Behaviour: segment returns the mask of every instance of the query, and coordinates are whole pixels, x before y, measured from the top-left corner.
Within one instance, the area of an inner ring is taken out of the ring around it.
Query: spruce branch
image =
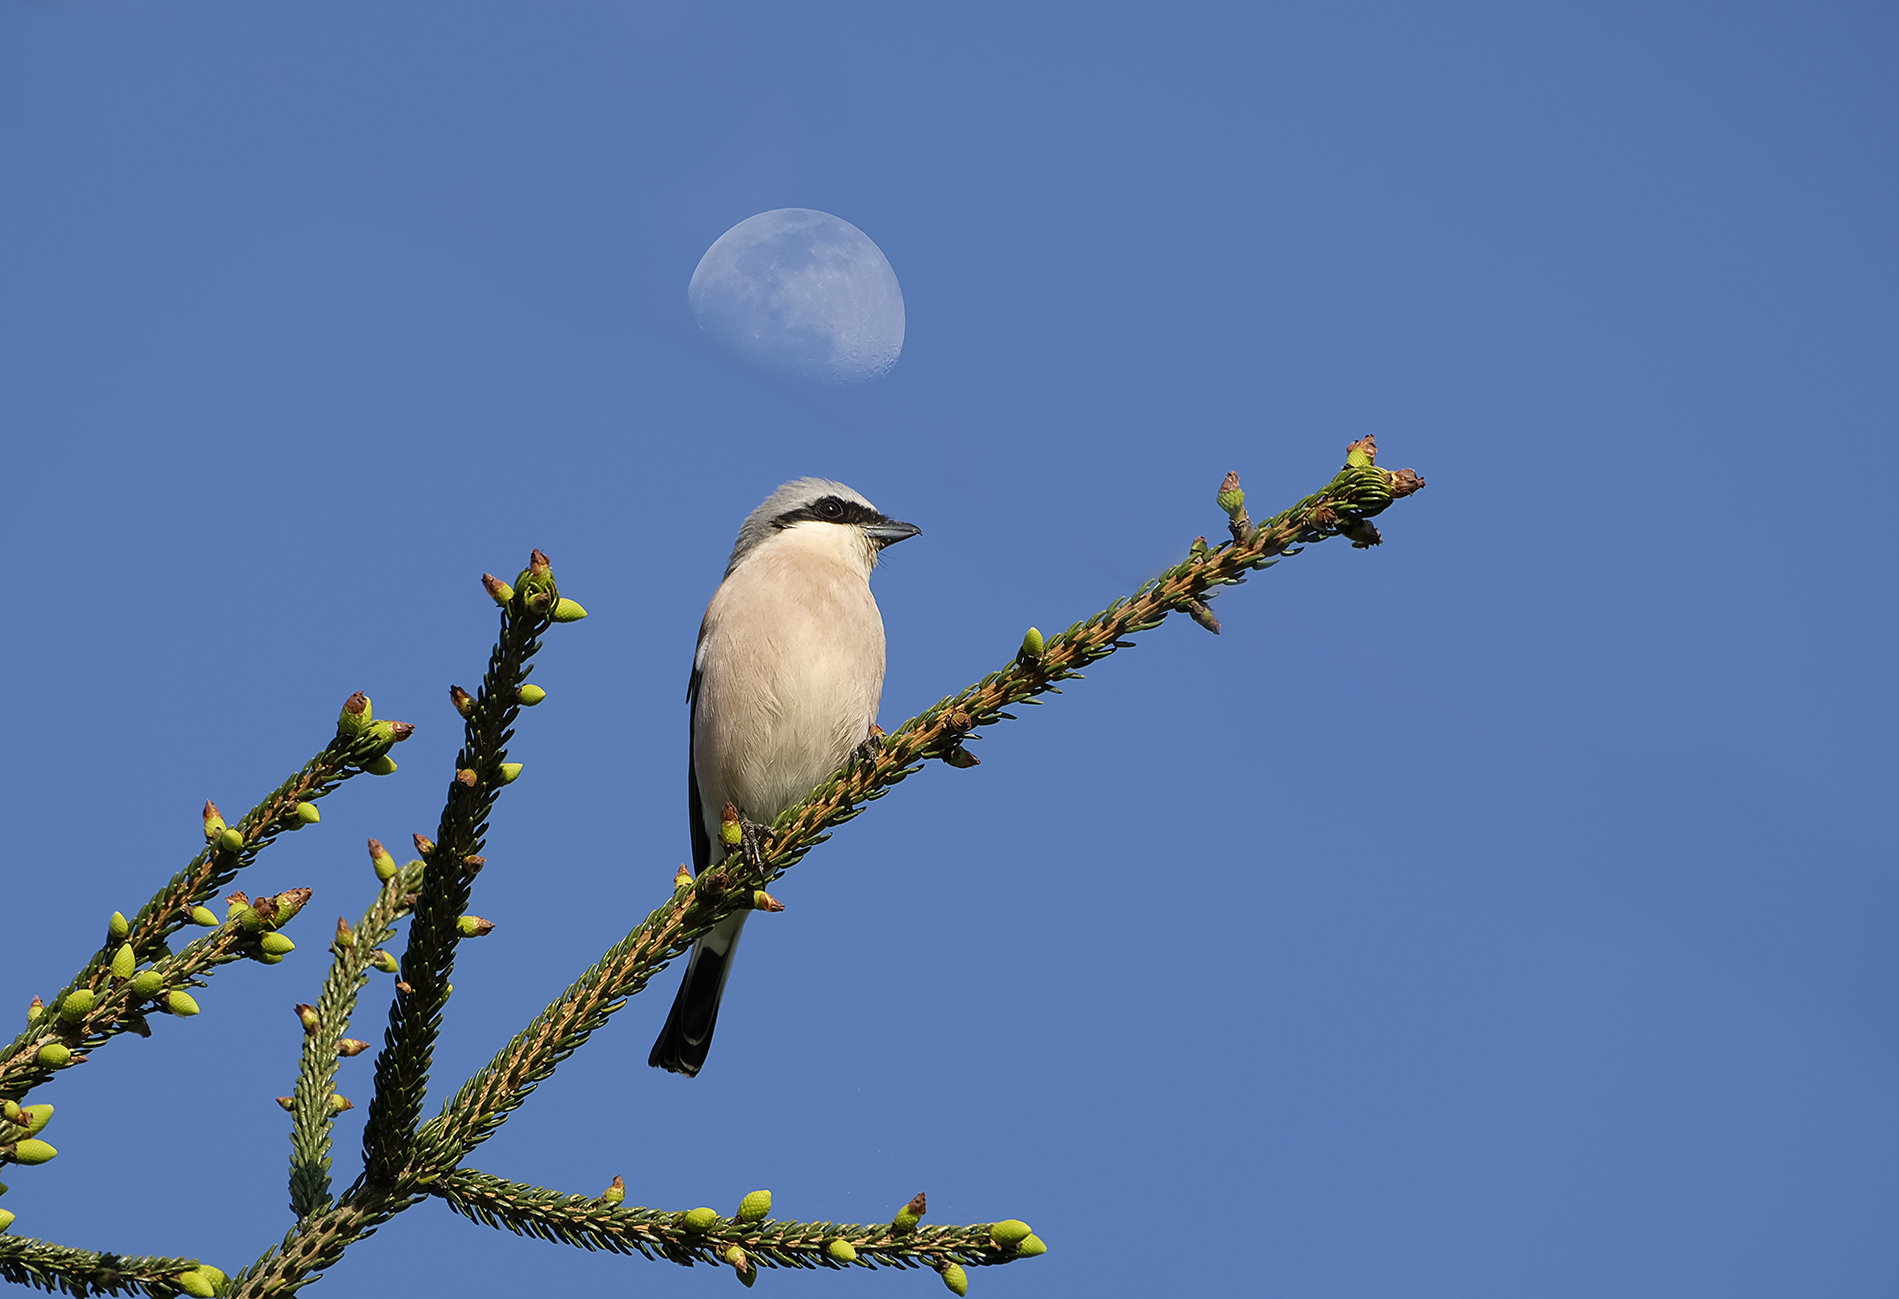
[[[504,762],[532,658],[540,647],[540,636],[552,623],[585,617],[579,606],[560,597],[547,557],[536,549],[513,588],[489,576],[483,580],[501,608],[501,627],[480,690],[470,702],[458,688],[457,711],[465,710],[465,736],[432,846],[417,838],[428,864],[415,906],[384,1046],[375,1064],[375,1090],[364,1132],[365,1175],[372,1184],[393,1185],[405,1164],[426,1094],[429,1070],[461,932],[458,921],[467,908],[474,877],[482,867],[487,819],[501,788],[518,777],[520,766]]]
[[[413,732],[406,723],[383,723],[364,729],[340,723],[336,735],[327,746],[231,827],[217,820],[218,834],[209,833],[215,809],[207,805],[207,846],[150,899],[129,922],[116,913],[101,948],[51,1001],[52,1007],[61,1007],[74,992],[87,991],[101,998],[110,988],[113,958],[128,945],[136,963],[159,961],[171,954],[168,938],[191,921],[194,908],[211,900],[282,833],[309,823],[299,806],[310,806],[369,765],[386,759],[389,748]],[[51,1074],[33,1062],[43,1041],[30,1030],[0,1050],[0,1096],[17,1098]]]
[[[353,931],[340,922],[330,970],[314,1006],[298,1008],[309,1013],[297,1080],[292,1096],[291,1209],[299,1219],[327,1206],[331,1201],[330,1156],[333,1124],[337,1113],[332,1104],[339,1058],[339,1042],[343,1039],[360,993],[369,981],[372,958],[407,912],[422,881],[424,863],[417,860],[395,870]]]
[[[429,1190],[459,1214],[489,1226],[581,1248],[668,1260],[685,1266],[730,1264],[727,1252],[736,1245],[753,1265],[793,1268],[897,1267],[993,1266],[1040,1254],[1042,1245],[1025,1231],[1016,1237],[998,1224],[959,1226],[904,1225],[899,1223],[843,1224],[824,1222],[743,1221],[698,1210],[690,1214],[612,1204],[606,1198],[569,1195],[465,1169],[434,1183]]]
[[[147,1256],[126,1256],[65,1247],[29,1238],[0,1235],[0,1280],[52,1292],[81,1296],[94,1295],[144,1294],[155,1299],[171,1299],[180,1289],[177,1277],[199,1268],[198,1260]]]

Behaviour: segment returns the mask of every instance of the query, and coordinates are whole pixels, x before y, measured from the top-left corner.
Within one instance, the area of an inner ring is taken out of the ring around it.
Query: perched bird
[[[746,822],[767,824],[806,796],[869,739],[877,716],[885,667],[885,629],[867,582],[883,548],[916,535],[921,529],[886,517],[857,492],[838,482],[806,477],[781,486],[744,521],[723,579],[708,607],[698,638],[690,684],[689,817],[695,875],[712,864],[724,804],[731,802]],[[747,913],[741,910],[696,941],[670,1014],[649,1057],[649,1065],[693,1077],[706,1059],[727,977]]]

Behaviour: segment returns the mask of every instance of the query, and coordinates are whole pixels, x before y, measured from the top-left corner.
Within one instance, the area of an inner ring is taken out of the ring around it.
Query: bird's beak
[[[862,525],[865,535],[877,543],[882,548],[920,534],[921,529],[913,524],[887,519],[880,520]]]

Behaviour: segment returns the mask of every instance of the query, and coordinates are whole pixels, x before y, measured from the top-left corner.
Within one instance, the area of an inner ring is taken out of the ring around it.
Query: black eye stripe
[[[877,511],[859,502],[847,500],[836,496],[826,496],[810,504],[781,514],[772,520],[774,526],[781,529],[802,521],[813,521],[846,524],[866,524],[888,521]]]

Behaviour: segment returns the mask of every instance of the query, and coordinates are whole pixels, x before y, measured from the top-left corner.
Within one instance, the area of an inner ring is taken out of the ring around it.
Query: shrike
[[[888,518],[852,489],[834,481],[805,477],[782,486],[745,520],[699,633],[690,683],[689,817],[695,875],[713,863],[723,805],[730,801],[746,821],[768,824],[807,795],[869,738],[877,716],[885,667],[885,629],[867,581],[884,547],[919,534],[920,528]],[[671,1012],[649,1056],[649,1065],[693,1077],[706,1059],[729,969],[748,913],[741,910],[696,941]]]

